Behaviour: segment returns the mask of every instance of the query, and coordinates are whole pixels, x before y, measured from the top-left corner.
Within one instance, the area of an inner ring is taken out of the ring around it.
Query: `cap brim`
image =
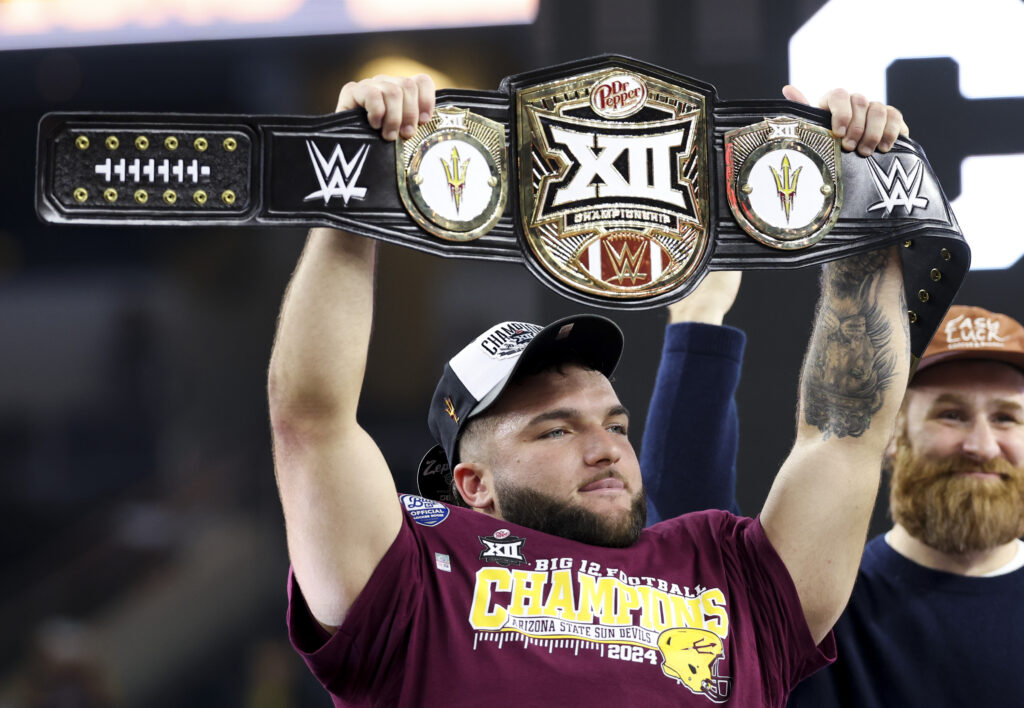
[[[996,361],[1009,364],[1024,372],[1024,353],[1009,351],[1003,351],[987,349],[962,349],[964,350],[947,351],[922,358],[915,373],[919,372],[940,364],[958,361]]]

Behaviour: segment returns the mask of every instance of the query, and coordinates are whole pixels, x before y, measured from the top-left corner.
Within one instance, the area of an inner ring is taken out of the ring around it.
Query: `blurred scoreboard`
[[[291,0],[128,0],[0,0],[0,50],[243,38],[293,36],[491,25],[531,24],[537,15],[539,0],[447,0],[436,3],[417,0]]]

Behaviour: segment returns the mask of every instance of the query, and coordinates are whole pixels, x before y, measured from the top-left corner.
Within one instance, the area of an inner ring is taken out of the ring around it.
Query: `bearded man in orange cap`
[[[890,508],[895,524],[888,541],[900,552],[925,566],[965,575],[987,574],[1014,560],[1022,544],[1016,540],[1024,533],[1024,429],[1020,391],[1024,388],[1024,330],[1015,319],[976,307],[954,306],[927,349],[903,404],[896,434],[889,448],[892,470]]]

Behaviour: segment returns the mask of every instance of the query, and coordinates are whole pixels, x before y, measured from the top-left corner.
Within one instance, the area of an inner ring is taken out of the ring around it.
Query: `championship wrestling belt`
[[[969,268],[970,253],[947,201],[919,144],[901,137],[889,153],[865,157],[841,151],[826,112],[787,101],[719,101],[712,85],[625,57],[608,55],[508,77],[497,91],[441,90],[433,117],[409,138],[387,143],[369,125],[361,109],[320,117],[165,114],[53,113],[40,120],[35,208],[45,222],[87,224],[328,226],[446,257],[521,262],[547,287],[586,305],[631,309],[658,307],[685,297],[710,270],[795,268],[901,243],[914,355],[922,354]]]

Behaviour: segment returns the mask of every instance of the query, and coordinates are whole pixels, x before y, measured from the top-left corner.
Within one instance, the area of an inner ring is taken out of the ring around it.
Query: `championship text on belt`
[[[630,309],[657,307],[682,298],[711,270],[790,268],[820,263],[901,242],[913,353],[921,355],[969,268],[970,251],[920,145],[901,137],[889,153],[865,157],[841,151],[826,112],[787,101],[719,101],[713,86],[621,56],[603,56],[506,78],[497,92],[439,90],[434,116],[408,139],[385,142],[359,109],[322,117],[55,113],[44,116],[39,127],[36,208],[43,221],[99,224],[329,226],[446,257],[523,262],[539,280],[566,297],[590,305]]]

